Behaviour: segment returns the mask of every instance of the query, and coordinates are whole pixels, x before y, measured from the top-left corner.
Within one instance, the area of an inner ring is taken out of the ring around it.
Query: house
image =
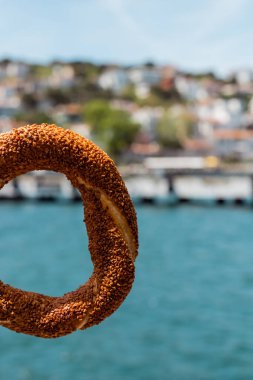
[[[0,133],[4,133],[9,131],[14,128],[19,128],[17,127],[24,125],[8,117],[0,117]]]
[[[87,124],[83,122],[80,112],[81,108],[79,104],[74,103],[72,104],[62,105],[55,107],[52,112],[51,110],[51,115],[55,121],[59,126],[67,126],[68,128],[81,135],[88,138],[90,137],[90,126]]]
[[[9,61],[7,62],[2,62],[0,65],[0,79],[13,78],[19,79],[21,80],[26,78],[29,72],[29,66],[26,64],[22,62],[19,62]]]
[[[232,129],[234,130],[226,129],[219,129],[214,131],[213,138],[213,147],[216,153],[221,157],[232,157],[248,159],[253,159],[253,131],[246,129]]]
[[[20,88],[16,80],[14,81],[5,80],[0,83],[0,107],[3,111],[3,109],[9,110],[14,112],[19,109],[21,105]],[[9,112],[5,113],[9,115]],[[4,112],[0,112],[0,114],[3,113]]]
[[[219,128],[224,128],[233,129],[240,128],[244,123],[244,118],[243,106],[241,100],[234,98],[228,100],[220,98],[210,98],[205,100],[194,103],[193,110],[197,120],[196,125],[196,130],[199,136],[207,138],[212,138],[213,130]]]
[[[27,76],[29,72],[29,66],[26,64],[22,62],[11,62],[6,65],[6,76],[9,77],[13,77],[19,79],[25,79]]]
[[[149,86],[155,85],[160,83],[161,79],[161,74],[160,70],[156,67],[152,67],[140,66],[139,67],[135,67],[131,69],[129,69],[128,73],[130,82],[135,85],[139,84],[144,83]]]
[[[173,66],[168,65],[161,67],[161,71],[160,69],[161,75],[160,88],[164,90],[164,91],[168,91],[172,89],[174,86],[174,81],[176,73],[176,69]]]
[[[120,94],[129,83],[129,79],[127,71],[123,69],[113,68],[114,69],[109,69],[105,71],[99,76],[98,80],[98,84],[102,89],[106,90],[110,90],[114,93],[116,94]]]
[[[73,104],[61,105],[57,106],[52,110],[51,115],[57,124],[63,125],[75,123],[80,123],[81,121],[80,111],[81,109],[80,105],[75,103],[71,103]]]
[[[206,99],[210,96],[209,95],[208,91],[205,86],[201,81],[182,75],[176,75],[174,82],[175,87],[181,96],[187,100],[192,101],[196,101]]]
[[[47,78],[48,85],[49,87],[60,88],[67,88],[71,87],[74,83],[75,75],[74,69],[71,65],[65,64],[56,64],[52,66],[52,71],[51,75]]]
[[[156,127],[158,122],[161,118],[165,110],[161,107],[141,107],[136,109],[131,113],[131,116],[132,120],[141,125],[143,131],[144,131],[149,134],[150,138],[154,140]]]
[[[98,79],[98,85],[105,90],[111,90],[114,94],[119,94],[130,84],[134,85],[137,96],[144,98],[149,95],[150,87],[153,85],[159,84],[161,80],[161,74],[159,69],[155,67],[138,66],[130,69],[116,68],[112,68],[107,70],[102,73]]]
[[[135,86],[135,94],[138,98],[142,99],[146,99],[150,94],[150,87],[147,83],[141,82],[142,83],[137,83]]]
[[[239,69],[241,70],[237,70],[234,75],[237,83],[243,86],[249,84],[253,81],[253,71],[250,69]]]

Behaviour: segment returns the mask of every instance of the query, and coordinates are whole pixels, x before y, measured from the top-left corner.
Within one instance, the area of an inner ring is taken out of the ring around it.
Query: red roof
[[[218,129],[214,131],[214,138],[217,140],[242,140],[253,139],[253,132],[252,130],[242,129]]]

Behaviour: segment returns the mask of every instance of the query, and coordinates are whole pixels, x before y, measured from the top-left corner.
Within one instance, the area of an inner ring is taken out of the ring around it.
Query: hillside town
[[[51,122],[73,130],[96,141],[106,150],[118,159],[138,161],[147,156],[186,155],[214,155],[225,160],[251,160],[253,156],[253,74],[251,70],[239,70],[229,74],[226,78],[218,78],[212,73],[188,73],[171,66],[159,66],[149,62],[143,65],[128,67],[113,65],[97,65],[85,62],[56,62],[46,65],[30,64],[6,59],[0,62],[0,131],[5,132],[15,127],[29,123]],[[115,135],[114,141],[106,141],[107,130],[111,128],[110,120],[114,127],[110,134]]]
[[[253,72],[249,70],[238,70],[221,78],[211,72],[203,73],[188,73],[170,65],[159,66],[151,62],[136,66],[100,65],[88,62],[55,62],[45,65],[6,60],[0,61],[0,132],[5,132],[26,124],[54,123],[64,128],[70,129],[92,140],[103,148],[117,163],[125,179],[131,195],[149,200],[155,197],[174,196],[176,193],[178,199],[199,198],[214,198],[221,202],[226,198],[232,198],[237,202],[253,198],[252,176],[253,150]],[[1,191],[0,198],[40,198],[59,197],[75,199],[79,194],[60,176],[48,172],[30,173],[7,185]],[[184,177],[185,172],[192,170],[194,175]],[[211,171],[213,176],[211,180],[205,170]],[[225,170],[225,181],[222,173],[218,170]],[[229,170],[231,178],[226,177]]]

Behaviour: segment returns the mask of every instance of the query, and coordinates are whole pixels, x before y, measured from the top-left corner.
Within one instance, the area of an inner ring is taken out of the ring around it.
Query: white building
[[[0,107],[3,108],[10,108],[15,109],[20,107],[21,103],[21,101],[17,86],[14,84],[8,83],[10,84],[5,83],[7,84],[1,84],[0,87]]]
[[[227,100],[220,98],[210,99],[206,101],[196,103],[193,108],[193,112],[195,113],[197,120],[197,129],[199,133],[202,137],[208,138],[212,138],[213,131],[215,127],[220,127],[224,128],[233,129],[239,128],[243,126],[245,122],[245,117],[242,104],[240,100],[236,98],[234,98]]]
[[[56,87],[67,88],[73,85],[75,77],[75,73],[73,68],[71,65],[67,65],[57,64],[52,67],[52,72],[48,79],[48,85],[52,87]]]
[[[14,77],[20,79],[25,79],[29,71],[29,68],[27,64],[20,62],[10,62],[6,67],[6,76],[9,77]]]
[[[199,81],[194,79],[178,75],[180,76],[176,76],[175,81],[175,87],[180,94],[185,98],[188,100],[200,100],[207,99],[209,96],[208,92],[204,85]]]
[[[143,66],[135,67],[131,69],[110,69],[101,74],[98,80],[98,85],[105,90],[110,90],[117,94],[121,93],[128,84],[134,85],[137,97],[144,98],[149,95],[150,88],[152,85],[159,84],[161,80],[161,74],[159,69],[155,68],[150,68]]]
[[[152,137],[155,133],[155,131],[157,123],[162,116],[165,110],[161,107],[143,107],[137,109],[132,112],[132,120],[136,122],[141,125],[142,129],[146,132]]]
[[[29,71],[29,67],[27,64],[20,62],[11,62],[4,64],[2,63],[0,66],[0,79],[11,78],[21,79],[25,79]]]
[[[17,122],[10,118],[5,116],[1,116],[3,117],[0,117],[0,133],[4,133],[9,131],[14,128],[16,128],[20,125]]]
[[[237,129],[231,130],[225,129],[221,129],[214,132],[214,137],[213,142],[214,148],[217,154],[223,156],[228,156],[235,155],[239,158],[244,158],[253,159],[253,131],[245,129]]]
[[[143,82],[135,85],[135,93],[138,98],[143,99],[147,98],[150,94],[150,87],[147,83],[143,83]]]
[[[129,85],[129,80],[127,71],[123,69],[111,69],[102,73],[98,79],[98,84],[102,89],[106,90],[110,90],[117,94],[121,93],[127,85],[128,83]]]
[[[243,69],[236,71],[235,76],[235,77],[238,84],[243,86],[248,84],[253,81],[253,74],[252,70],[248,69]]]
[[[133,84],[138,85],[136,84],[144,83],[150,86],[155,85],[160,83],[161,79],[161,73],[159,69],[155,68],[151,68],[140,66],[141,67],[136,67],[129,70],[129,79]]]

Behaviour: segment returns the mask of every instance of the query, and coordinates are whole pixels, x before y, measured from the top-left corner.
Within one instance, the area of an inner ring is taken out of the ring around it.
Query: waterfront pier
[[[140,204],[164,204],[171,205],[191,203],[214,204],[222,206],[227,204],[240,206],[247,205],[253,205],[253,171],[232,171],[218,169],[202,168],[150,168],[143,170],[143,166],[122,173],[124,179],[129,192],[135,203]],[[73,188],[71,184],[63,174],[47,171],[36,171],[21,176],[12,181],[1,189],[0,194],[0,200],[22,200],[45,201],[76,201],[80,200],[80,196],[77,190]]]
[[[201,203],[223,205],[229,204],[240,205],[244,205],[253,204],[253,170],[230,170],[219,167],[215,158],[190,157],[165,157],[163,158],[149,158],[145,161],[143,166],[146,170],[142,171],[137,169],[130,171],[126,177],[126,183],[130,193],[136,202],[154,204],[164,202],[169,204],[192,203]]]
[[[144,175],[140,177],[136,176],[125,180],[130,193],[136,202],[143,203],[157,203],[166,202],[170,204],[183,203],[194,203],[198,202],[215,203],[220,205],[233,203],[239,205],[253,203],[253,173],[221,172],[197,171],[169,171],[161,175]]]
[[[146,159],[140,164],[128,165],[119,169],[131,196],[135,203],[176,205],[186,203],[196,203],[224,205],[231,204],[240,206],[245,205],[253,205],[253,169],[247,168],[234,170],[221,167],[216,157],[150,157]],[[30,172],[19,177],[9,183],[0,190],[0,200],[71,201],[76,201],[80,200],[80,195],[63,174],[50,171],[43,170]]]

